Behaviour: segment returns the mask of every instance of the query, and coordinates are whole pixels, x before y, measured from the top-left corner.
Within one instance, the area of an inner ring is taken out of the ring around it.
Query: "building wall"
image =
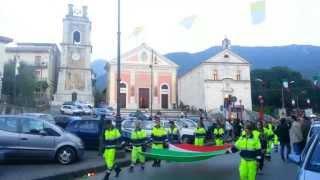
[[[179,103],[181,102],[185,105],[193,106],[197,108],[205,108],[204,100],[205,96],[204,91],[204,82],[203,77],[204,71],[203,66],[199,66],[178,79],[178,91]]]
[[[13,60],[16,56],[18,61],[23,62],[29,65],[34,66],[35,66],[35,59],[36,55],[41,57],[41,62],[43,62],[47,65],[39,67],[36,67],[36,76],[38,80],[44,80],[48,82],[49,87],[47,91],[48,96],[54,95],[53,94],[56,88],[57,79],[56,78],[57,64],[58,66],[57,61],[59,61],[59,52],[52,52],[49,48],[48,52],[12,52],[10,51],[6,53],[7,57],[6,57],[8,62],[8,60]]]
[[[225,88],[224,81],[206,81],[205,85],[206,95],[205,102],[207,110],[219,109],[222,104],[223,106],[224,102],[224,97],[229,94],[237,97],[237,102],[234,104],[239,105],[241,99],[241,104],[244,105],[245,109],[252,110],[251,91],[251,85],[250,81],[237,81],[231,80],[230,83],[230,88],[234,91],[224,91]]]
[[[5,48],[5,44],[4,44],[0,42],[0,96],[1,98],[2,90],[2,82],[4,67],[4,62],[5,62],[7,58],[6,59]]]

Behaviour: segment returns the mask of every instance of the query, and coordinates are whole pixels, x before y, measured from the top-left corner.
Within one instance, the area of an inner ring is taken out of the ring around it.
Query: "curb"
[[[36,180],[71,180],[88,174],[88,172],[93,172],[97,173],[105,171],[106,169],[104,164],[100,164],[92,167],[88,167],[83,169],[75,170],[77,171],[63,173],[49,176],[35,179]],[[126,159],[127,160],[120,160],[118,163],[119,166],[122,167],[126,167],[130,165],[131,161]]]

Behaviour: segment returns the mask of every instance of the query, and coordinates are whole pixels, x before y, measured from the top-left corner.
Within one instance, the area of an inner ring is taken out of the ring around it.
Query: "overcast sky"
[[[226,36],[231,40],[233,45],[254,46],[263,46],[297,44],[305,44],[320,45],[320,0],[266,0],[266,20],[261,24],[255,25],[251,24],[250,4],[253,0],[121,0],[122,4],[121,22],[122,26],[122,52],[127,51],[145,42],[161,53],[180,51],[196,52],[220,44],[222,39]],[[93,26],[92,31],[93,59],[99,58],[110,59],[116,57],[116,16],[117,0],[0,0],[0,35],[8,36],[19,42],[51,42],[60,43],[62,39],[62,20],[67,12],[67,4],[72,3],[80,6],[84,4],[88,6],[88,13]],[[192,15],[197,17],[191,29],[188,30],[180,25],[181,20]],[[144,31],[137,37],[131,37],[132,33],[137,26],[143,26]]]

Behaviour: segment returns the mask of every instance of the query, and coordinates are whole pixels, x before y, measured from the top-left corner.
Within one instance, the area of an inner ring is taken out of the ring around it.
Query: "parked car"
[[[194,134],[196,127],[196,123],[193,121],[189,119],[180,119],[175,121],[175,123],[180,133],[180,137],[182,141],[186,143],[188,142],[192,142],[194,138]],[[123,136],[125,140],[129,140],[131,136],[132,131],[134,130],[136,118],[132,119],[126,120],[122,122],[122,136]],[[152,121],[142,121],[142,127],[147,133],[148,137],[151,137],[152,128],[154,127],[155,123]],[[170,121],[168,120],[161,120],[161,124],[167,131],[170,127]]]
[[[91,115],[92,113],[92,109],[87,105],[82,104],[80,105],[76,105],[77,108],[81,110],[82,110],[82,114],[87,115]]]
[[[320,122],[314,122],[311,126],[308,134],[307,141],[309,141],[309,140],[312,136],[316,134],[320,134]]]
[[[102,116],[100,115],[110,116],[114,116],[115,115],[114,112],[113,112],[106,108],[95,108],[94,111],[94,116],[97,117]]]
[[[82,115],[83,113],[83,111],[76,106],[72,105],[62,105],[60,109],[61,114],[76,115]]]
[[[55,122],[54,118],[51,114],[37,113],[24,113],[21,115],[26,116],[34,117],[46,120],[51,123],[55,124]]]
[[[130,113],[128,116],[128,118],[133,117],[137,118],[139,120],[146,121],[144,120],[149,120],[149,116],[146,115],[140,111],[138,111],[136,112]]]
[[[82,118],[78,116],[73,116],[63,115],[59,115],[54,117],[55,124],[59,126],[64,129],[65,129],[65,128],[68,124],[70,122],[73,120],[81,120]]]
[[[84,151],[84,147],[81,139],[70,133],[66,132],[59,127],[45,120],[29,116],[13,115],[6,115],[4,116],[0,116],[0,160],[25,159],[57,160],[60,164],[69,164],[83,157]]]
[[[317,135],[312,136],[309,141],[308,141],[304,150],[301,155],[290,154],[289,157],[290,161],[298,165],[299,165],[299,169],[298,174],[296,179],[299,180],[316,180],[320,179],[320,134],[315,134]]]
[[[67,131],[78,136],[80,138],[81,138],[84,144],[85,148],[92,149],[96,149],[99,147],[100,121],[101,120],[95,119],[82,119],[80,120],[73,120],[70,122],[68,124],[65,129]]]

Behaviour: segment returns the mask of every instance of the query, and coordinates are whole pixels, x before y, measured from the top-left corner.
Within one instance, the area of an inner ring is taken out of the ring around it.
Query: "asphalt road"
[[[234,180],[239,179],[238,174],[238,164],[240,159],[238,154],[227,154],[209,159],[209,160],[191,163],[163,163],[161,168],[152,168],[150,163],[147,164],[145,171],[142,171],[137,167],[133,173],[128,173],[128,168],[124,169],[119,178],[114,178],[112,173],[112,179],[123,180],[179,180],[210,180],[214,179],[221,180]],[[271,162],[266,162],[262,175],[257,175],[257,180],[279,180],[283,179],[294,180],[296,176],[297,170],[297,166],[293,164],[284,162],[281,161],[279,154],[274,154]],[[103,179],[104,174],[100,173],[93,177],[83,177],[78,179],[88,179],[92,180],[99,179],[97,180]]]

